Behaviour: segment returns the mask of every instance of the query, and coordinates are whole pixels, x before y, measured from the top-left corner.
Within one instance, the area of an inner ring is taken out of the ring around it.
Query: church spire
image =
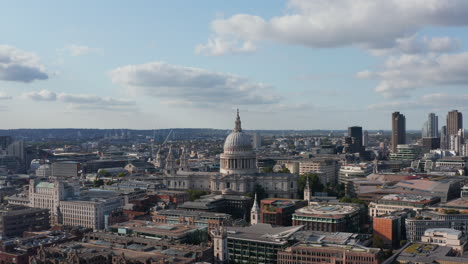
[[[237,116],[236,118],[234,131],[237,132],[241,132],[242,130],[241,126],[241,122],[239,114],[239,109],[237,109]]]
[[[257,195],[255,192],[255,196],[253,205],[251,211],[251,225],[254,225],[259,223],[260,219],[260,209],[257,200]]]
[[[311,193],[309,181],[309,177],[307,177],[306,181],[306,185],[304,189],[304,200],[306,200],[306,201],[310,202],[311,198]]]

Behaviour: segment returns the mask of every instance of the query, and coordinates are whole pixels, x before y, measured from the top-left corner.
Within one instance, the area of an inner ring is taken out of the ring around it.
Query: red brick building
[[[275,198],[262,199],[260,207],[261,209],[260,221],[267,224],[285,226],[292,226],[292,216],[297,208],[298,209],[307,206],[308,202],[304,200],[281,199]]]

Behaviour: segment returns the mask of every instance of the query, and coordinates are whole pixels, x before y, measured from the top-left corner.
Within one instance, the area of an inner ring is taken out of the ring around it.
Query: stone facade
[[[256,155],[252,148],[251,140],[249,135],[242,131],[241,121],[238,113],[234,129],[226,139],[224,146],[224,150],[220,158],[220,172],[198,172],[190,171],[180,166],[179,167],[173,162],[174,158],[171,152],[166,161],[166,167],[164,177],[164,184],[170,189],[178,190],[195,189],[209,191],[213,193],[220,193],[225,190],[240,194],[254,193],[256,184],[262,186],[269,197],[284,198],[297,198],[297,175],[286,173],[260,173],[258,172]]]

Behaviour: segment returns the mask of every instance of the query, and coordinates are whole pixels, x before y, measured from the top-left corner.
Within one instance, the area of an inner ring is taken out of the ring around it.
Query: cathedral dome
[[[240,118],[237,110],[237,117],[235,122],[235,126],[234,130],[230,133],[226,140],[224,144],[224,151],[220,157],[220,170],[221,174],[252,174],[257,172],[256,155],[252,147],[250,136],[242,131]]]
[[[242,152],[251,151],[252,151],[252,145],[250,136],[242,131],[240,117],[239,118],[239,113],[237,113],[237,117],[235,123],[235,127],[233,131],[229,134],[225,141],[224,146],[224,153]]]

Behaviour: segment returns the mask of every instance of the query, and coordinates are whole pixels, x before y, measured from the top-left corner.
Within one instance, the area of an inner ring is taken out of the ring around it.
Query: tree
[[[273,167],[265,167],[261,169],[262,173],[273,173]]]
[[[400,247],[403,247],[405,244],[406,246],[407,240],[401,240],[400,243]]]
[[[249,197],[254,198],[255,194],[257,195],[257,200],[259,201],[263,199],[268,198],[268,196],[265,189],[260,185],[258,184],[257,183],[254,187],[254,193],[250,193],[244,194]]]
[[[280,173],[291,173],[289,169],[285,167],[286,168],[282,168],[279,172]]]
[[[99,177],[110,177],[111,175],[111,173],[103,169],[100,169],[98,173]]]
[[[103,185],[104,185],[104,181],[101,179],[96,179],[95,181],[94,179],[93,186],[95,187],[99,187]]]
[[[298,193],[299,197],[303,199],[304,197],[303,198],[304,189],[306,185],[307,179],[309,179],[309,184],[311,189],[311,193],[324,191],[324,187],[319,178],[317,174],[309,173],[308,174],[304,174],[299,176],[298,181]]]
[[[190,201],[193,201],[199,199],[201,196],[209,194],[206,191],[190,189],[191,190],[187,190],[187,193],[188,191]]]
[[[117,175],[118,178],[122,178],[126,176],[126,174],[127,173],[121,172],[118,174]]]
[[[376,235],[375,235],[373,239],[373,246],[374,248],[378,248],[383,249],[384,247],[384,242],[382,238],[380,236]]]

